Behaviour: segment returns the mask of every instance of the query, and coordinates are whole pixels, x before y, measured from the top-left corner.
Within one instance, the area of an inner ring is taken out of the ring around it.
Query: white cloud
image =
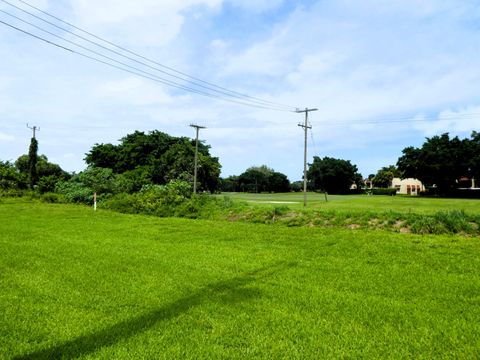
[[[411,116],[422,113],[431,114],[447,109],[459,114],[477,111],[480,70],[477,42],[479,34],[474,9],[467,1],[449,0],[441,1],[431,0],[299,1],[287,3],[281,0],[200,0],[170,1],[162,0],[116,1],[70,0],[75,19],[67,6],[40,0],[53,13],[64,13],[74,23],[101,36],[200,78],[255,96],[294,106],[318,107],[320,111],[310,114],[316,147],[309,136],[309,155],[332,156],[351,159],[365,172],[374,172],[382,166],[395,162],[403,147],[420,143],[424,136],[446,131],[468,131],[478,128],[478,118],[454,121],[417,122],[385,125],[367,124],[328,126],[332,123]],[[241,173],[247,166],[264,163],[295,178],[301,176],[303,153],[303,136],[297,125],[303,119],[299,114],[262,111],[220,102],[151,82],[68,55],[55,57],[58,49],[45,50],[45,44],[24,48],[34,42],[2,41],[0,78],[12,78],[7,91],[0,91],[0,111],[9,116],[11,124],[21,124],[13,135],[22,140],[25,132],[25,120],[40,122],[43,151],[71,170],[74,163],[78,170],[82,168],[84,153],[96,142],[114,142],[131,131],[158,129],[176,136],[193,136],[189,123],[195,122],[208,127],[201,134],[223,165],[224,174]],[[231,12],[223,19],[222,7],[229,1],[230,5],[248,13],[232,22]],[[11,157],[12,142],[0,149],[3,155]],[[265,20],[260,29],[249,25],[260,20]],[[294,4],[299,4],[295,11],[280,13]],[[65,159],[60,155],[68,152],[75,155]],[[20,147],[23,153],[28,147],[28,142]],[[273,9],[276,15],[271,17],[266,12]],[[7,39],[11,39],[11,32],[4,32]]]
[[[124,43],[139,45],[153,45],[157,46],[166,45],[176,38],[185,20],[183,12],[195,6],[204,6],[208,8],[214,8],[220,5],[222,0],[184,0],[180,1],[160,0],[147,0],[129,1],[107,0],[100,1],[94,0],[71,0],[78,24],[101,34],[113,36]]]
[[[3,132],[0,132],[0,142],[14,141],[15,139],[15,137],[11,135],[7,134]]]
[[[413,120],[419,120],[419,122],[415,123],[414,127],[428,137],[448,132],[455,135],[469,135],[472,130],[480,130],[480,106],[472,106],[466,108],[455,110],[445,110],[439,113],[435,120],[428,121],[424,121],[428,119],[424,116],[418,116]]]
[[[264,12],[276,8],[282,4],[285,0],[226,0],[236,7],[238,7],[249,11],[256,12]]]
[[[134,77],[131,77],[120,80],[106,82],[96,87],[96,94],[101,97],[114,98],[116,101],[124,104],[127,103],[137,106],[171,103],[172,99],[163,89],[162,87],[150,82]]]

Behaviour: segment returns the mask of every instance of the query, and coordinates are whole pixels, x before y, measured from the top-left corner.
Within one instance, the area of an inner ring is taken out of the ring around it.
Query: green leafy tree
[[[393,178],[397,177],[401,177],[402,175],[401,171],[396,167],[393,165],[391,165],[386,167],[382,167],[373,178],[373,182],[374,186],[383,188],[387,188],[390,187],[392,182]]]
[[[112,170],[108,168],[90,167],[77,175],[78,182],[83,184],[94,192],[106,194],[114,193],[114,175]]]
[[[150,167],[146,166],[138,167],[136,169],[127,171],[121,174],[116,175],[115,180],[115,192],[122,193],[131,193],[138,192],[143,187],[147,185],[153,184],[151,178],[151,171]]]
[[[352,184],[354,184],[356,179],[358,179],[357,172],[357,167],[346,160],[338,159],[327,157],[322,158],[315,156],[312,164],[310,164],[307,174],[307,178],[309,179],[311,187],[317,190],[322,190],[332,194],[337,194],[348,193]]]
[[[60,181],[64,181],[70,178],[72,176],[62,169],[59,165],[49,162],[47,157],[44,155],[40,155],[37,157],[36,168],[36,175],[37,179],[36,183],[37,187],[36,188],[40,193],[53,192],[55,188],[56,183]],[[19,173],[29,178],[30,158],[28,155],[21,155],[15,162],[15,167]]]
[[[37,140],[33,137],[32,136],[29,150],[28,159],[28,163],[29,185],[32,190],[33,189],[38,180],[37,172],[38,148],[38,144]]]
[[[166,184],[173,180],[184,180],[193,183],[195,149],[192,140],[185,137],[174,137],[158,131],[153,131],[147,134],[137,131],[122,138],[119,145],[105,144],[95,144],[85,158],[86,162],[92,167],[110,168],[116,174],[124,174],[142,168],[133,174],[142,175],[139,179],[140,183]],[[199,158],[198,169],[198,176],[199,190],[216,191],[219,185],[220,166],[218,158],[211,156],[209,152],[210,147],[200,142],[198,149]],[[132,189],[140,187],[136,186],[128,186]],[[126,176],[132,181],[133,176]]]
[[[245,172],[238,176],[238,186],[241,191],[252,192],[285,192],[289,191],[290,183],[287,176],[264,165],[257,167],[250,167]]]
[[[467,157],[468,168],[468,172],[467,176],[473,177],[473,178],[477,179],[477,184],[480,184],[480,132],[473,131],[471,135],[471,140],[467,141],[466,148],[466,152],[465,156]]]
[[[290,186],[290,190],[294,192],[301,192],[303,189],[303,181],[294,181],[296,182],[292,182]]]
[[[458,187],[458,182],[461,177],[467,176],[471,177],[478,176],[479,172],[480,142],[480,135],[474,131],[470,139],[460,140],[458,137],[450,138],[448,133],[430,138],[427,138],[421,148],[408,147],[403,150],[403,155],[398,160],[397,165],[405,177],[412,177],[417,178],[423,182],[426,186],[436,186],[438,195],[446,195]]]
[[[240,191],[239,186],[239,176],[234,175],[232,176],[228,176],[230,177],[220,179],[220,190],[224,192],[235,192]]]
[[[18,189],[20,190],[28,188],[28,180],[27,175],[19,172],[13,164],[7,161],[6,162],[0,161],[0,190],[14,190]]]

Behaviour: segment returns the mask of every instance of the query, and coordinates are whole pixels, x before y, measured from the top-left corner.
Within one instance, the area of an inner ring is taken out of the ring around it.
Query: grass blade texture
[[[480,354],[480,239],[455,235],[420,235],[338,228],[291,227],[235,222],[159,218],[93,210],[79,206],[32,203],[21,200],[4,200],[0,205],[0,359],[38,359],[61,358],[103,359],[180,358],[190,359],[235,358],[301,359],[336,358],[478,358]]]

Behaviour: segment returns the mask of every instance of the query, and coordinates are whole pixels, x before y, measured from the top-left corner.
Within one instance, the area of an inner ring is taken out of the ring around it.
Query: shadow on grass
[[[94,333],[81,336],[52,347],[40,350],[24,355],[17,356],[13,358],[17,360],[24,359],[41,359],[74,358],[95,352],[101,348],[110,346],[124,339],[131,337],[152,327],[161,322],[170,320],[207,301],[216,301],[228,304],[248,300],[261,295],[258,290],[253,290],[243,287],[248,284],[270,276],[284,269],[295,266],[295,263],[278,262],[270,266],[261,268],[231,279],[214,283],[206,286],[188,296],[179,299],[158,309],[139,316],[116,324]]]

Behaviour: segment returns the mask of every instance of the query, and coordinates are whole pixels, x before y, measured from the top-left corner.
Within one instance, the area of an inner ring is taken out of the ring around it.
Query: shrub
[[[90,204],[93,202],[93,196],[94,190],[80,182],[72,181],[73,180],[66,182],[60,182],[56,184],[55,192],[64,195],[67,200],[71,202],[77,203]]]
[[[68,202],[67,198],[64,195],[50,192],[46,193],[44,193],[40,198],[41,201],[47,203],[64,203]]]
[[[411,229],[412,233],[419,234],[438,234],[447,233],[448,231],[445,226],[437,221],[434,217],[428,216],[422,216],[416,217],[411,225]]]
[[[54,192],[56,187],[57,183],[63,180],[63,179],[55,175],[48,175],[50,176],[45,176],[40,178],[36,186],[36,190],[41,194]]]
[[[137,196],[135,195],[122,193],[113,196],[107,200],[102,202],[100,205],[104,208],[123,213],[139,213],[140,208],[137,204]]]
[[[375,188],[368,190],[374,195],[384,195],[395,196],[397,190],[394,188]]]
[[[198,217],[201,207],[205,204],[207,196],[196,195],[192,197],[191,184],[181,181],[173,181],[165,185],[146,185],[137,193],[129,195],[124,193],[115,195],[102,203],[102,207],[126,213],[140,213],[154,215],[162,217],[174,216],[187,217]]]
[[[449,232],[453,233],[457,233],[463,231],[467,231],[467,232],[471,230],[471,226],[468,221],[465,212],[462,210],[452,210],[454,211],[437,212],[434,216],[435,220],[439,223],[443,224],[443,225]]]

